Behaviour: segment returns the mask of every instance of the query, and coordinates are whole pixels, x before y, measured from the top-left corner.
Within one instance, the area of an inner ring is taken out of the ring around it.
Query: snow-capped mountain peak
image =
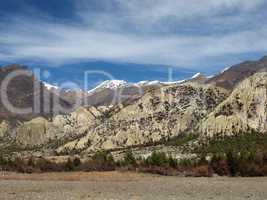
[[[44,86],[49,90],[58,90],[59,88],[59,87],[45,82],[43,82]]]
[[[156,80],[154,81],[141,81],[137,83],[133,84],[136,86],[145,86],[154,85],[161,84],[161,82]]]
[[[202,75],[200,74],[202,73],[196,73],[193,77],[192,75],[192,79],[194,79]]]
[[[223,69],[220,73],[223,73],[230,69],[230,67],[227,67]]]
[[[182,83],[186,80],[175,81],[171,82],[163,82],[156,80],[152,81],[141,81],[133,85],[138,86],[145,86],[160,85],[166,85],[177,84]]]
[[[93,89],[87,92],[89,93],[93,92],[99,89],[117,89],[122,88],[128,85],[128,83],[126,81],[122,80],[107,80],[103,82],[99,85]]]
[[[115,89],[123,87],[129,84],[125,81],[123,80],[108,80],[106,81],[105,81],[98,86],[99,87],[104,88]]]
[[[163,82],[158,80],[148,81],[142,81],[135,83],[128,83],[127,81],[121,80],[106,80],[94,88],[86,92],[89,93],[91,93],[90,94],[101,90],[102,89],[109,89],[114,90],[127,87],[132,87],[130,86],[137,87],[155,86],[158,85],[167,85],[180,84],[186,81],[184,80],[168,82]],[[50,84],[46,82],[43,82],[44,86],[49,90],[60,90],[61,88],[55,85]],[[75,89],[64,89],[65,92],[73,91]],[[82,91],[80,88],[79,91]]]

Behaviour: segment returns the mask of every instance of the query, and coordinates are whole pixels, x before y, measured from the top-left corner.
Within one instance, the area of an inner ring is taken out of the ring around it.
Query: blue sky
[[[1,0],[0,5],[0,62],[24,62],[49,63],[49,65],[61,65],[89,60],[101,60],[128,63],[150,64],[178,66],[186,68],[204,70],[216,70],[245,60],[258,59],[267,53],[267,0],[261,0],[163,0],[44,0],[11,0],[5,1]]]
[[[145,80],[173,81],[188,79],[198,72],[197,71],[181,68],[167,66],[157,65],[150,65],[127,63],[121,63],[98,61],[93,61],[89,62],[85,62],[66,64],[61,65],[56,67],[52,67],[45,64],[38,68],[37,74],[39,79],[48,83],[62,87],[73,85],[75,89],[78,87],[84,90],[88,90],[93,88],[101,83],[106,80],[124,80],[129,82],[134,83]],[[36,64],[29,65],[30,69],[36,70]]]

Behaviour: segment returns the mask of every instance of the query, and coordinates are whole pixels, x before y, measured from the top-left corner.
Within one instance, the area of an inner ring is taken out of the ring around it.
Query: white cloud
[[[179,1],[171,0],[162,1],[156,0],[132,1],[116,0],[121,10],[117,15],[108,13],[108,12],[96,14],[97,18],[89,18],[93,16],[85,12],[87,6],[78,7],[77,12],[83,19],[85,23],[73,24],[61,24],[50,21],[41,20],[25,17],[14,18],[8,27],[0,30],[0,43],[9,50],[7,54],[0,54],[0,59],[11,59],[37,58],[56,63],[66,62],[72,59],[106,59],[144,63],[167,64],[185,66],[197,66],[200,60],[232,54],[239,54],[253,52],[262,52],[267,51],[267,26],[255,29],[234,30],[231,32],[213,32],[207,35],[198,34],[198,30],[192,30],[192,34],[187,35],[176,32],[165,34],[149,33],[132,32],[128,30],[123,31],[123,23],[128,22],[137,26],[142,26],[149,23],[156,23],[165,17],[172,16],[181,23],[185,19],[191,18],[203,17],[210,22],[221,22],[225,19],[217,16],[228,10],[238,8],[243,16],[247,13],[251,14],[261,6],[264,1],[262,0],[247,1],[241,0],[219,0],[215,1],[201,0],[203,1],[195,0]],[[235,18],[233,26],[239,24],[241,19],[240,15],[235,15],[228,18],[229,22]],[[155,28],[151,25],[148,29]],[[124,16],[121,20],[118,16]],[[170,25],[175,27],[175,23]],[[164,23],[161,28],[164,28]]]
[[[174,16],[181,20],[190,18],[203,17],[207,16],[210,17],[221,14],[228,10],[234,10],[242,12],[251,12],[263,5],[267,1],[263,0],[255,0],[251,1],[241,0],[200,0],[202,1],[196,0],[145,0],[141,1],[137,0],[131,0],[127,1],[123,0],[115,0],[119,4],[127,17],[132,17],[136,20],[139,19],[142,21],[147,21],[154,22],[160,20],[165,17]]]

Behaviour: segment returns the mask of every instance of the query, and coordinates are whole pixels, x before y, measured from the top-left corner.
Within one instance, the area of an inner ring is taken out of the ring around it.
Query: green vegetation
[[[236,134],[232,136],[216,136],[207,140],[194,149],[195,153],[204,157],[207,156],[211,156],[212,158],[210,164],[214,171],[216,173],[220,175],[241,176],[263,176],[267,175],[267,134],[257,133],[253,131],[249,133],[242,133]]]
[[[145,160],[145,164],[147,164],[149,166],[167,166],[169,164],[169,160],[167,156],[164,152],[154,152],[146,159]]]
[[[26,158],[15,157],[7,153],[16,150],[20,150],[17,145],[10,146],[0,153],[0,167],[2,170],[23,172],[29,173],[34,172],[59,171],[108,171],[118,169],[123,169],[167,175],[200,176],[212,176],[213,172],[219,175],[236,176],[267,176],[267,135],[253,132],[249,133],[242,133],[231,136],[215,136],[211,138],[203,138],[196,143],[191,142],[197,138],[197,135],[180,136],[168,142],[168,145],[187,146],[189,142],[191,152],[199,156],[195,159],[177,159],[163,152],[153,152],[145,158],[139,158],[135,157],[134,153],[129,149],[125,152],[123,158],[119,161],[115,162],[111,152],[103,151],[96,152],[90,159],[82,160],[77,156],[71,155],[65,162],[57,163],[41,158],[36,158],[32,157]]]
[[[195,152],[199,154],[201,153],[205,153],[205,154],[209,153],[216,154],[220,153],[221,154],[226,154],[230,152],[243,154],[247,154],[247,156],[252,156],[252,157],[259,151],[265,151],[265,150],[267,146],[267,136],[266,134],[251,132],[249,133],[242,133],[236,134],[232,136],[215,136],[211,138],[209,138],[205,141],[201,142],[199,146],[195,148]]]
[[[65,162],[58,163],[42,158],[32,157],[28,158],[16,157],[9,157],[0,153],[0,169],[7,171],[15,171],[24,173],[41,172],[47,172],[78,171],[106,171],[115,170],[116,165],[111,154],[107,152],[97,152],[91,159],[84,162],[81,161],[79,157],[73,156],[69,157]]]
[[[3,155],[1,156],[7,155],[11,155],[13,153],[26,151],[30,151],[32,152],[41,150],[43,147],[42,145],[28,146],[23,146],[13,141],[8,141],[10,142],[5,142],[4,144],[0,146],[0,156]]]
[[[180,134],[180,135],[176,137],[171,139],[165,143],[165,145],[172,146],[181,146],[187,144],[188,144],[188,142],[196,140],[199,136],[199,134],[189,133],[191,134]]]
[[[136,166],[137,164],[136,158],[134,156],[132,152],[133,151],[127,150],[122,161],[118,163],[123,166],[130,166],[128,165],[132,166]]]

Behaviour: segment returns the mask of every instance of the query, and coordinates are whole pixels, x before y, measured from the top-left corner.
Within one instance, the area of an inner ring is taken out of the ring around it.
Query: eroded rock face
[[[261,132],[267,132],[267,100],[267,73],[258,73],[242,81],[232,92],[210,85],[195,83],[191,83],[177,84],[155,88],[148,91],[140,98],[123,106],[105,107],[98,108],[94,107],[84,107],[78,108],[75,112],[65,115],[59,115],[54,117],[50,122],[43,118],[36,118],[19,126],[16,131],[16,139],[18,143],[32,146],[36,145],[49,144],[53,141],[61,141],[53,149],[59,153],[66,154],[73,152],[77,153],[93,153],[99,150],[111,150],[135,146],[152,144],[172,138],[182,133],[199,132],[205,135],[212,136],[216,134],[232,134],[240,132],[244,132],[252,129]],[[3,122],[0,126],[0,136],[5,134],[7,127]]]
[[[87,135],[71,142],[58,149],[59,152],[62,152],[72,150],[82,150],[86,152],[93,152],[102,149],[113,149],[158,142],[178,135],[183,132],[191,131],[200,120],[206,116],[220,103],[226,98],[227,94],[225,90],[211,86],[188,83],[188,84],[168,86],[153,90],[147,93],[141,98],[135,102],[123,108],[114,114],[108,119],[94,129],[89,130]]]
[[[17,128],[16,133],[16,141],[21,144],[24,145],[39,145],[44,143],[48,141],[48,139],[46,136],[46,131],[48,126],[48,122],[45,118],[39,117],[27,122],[26,122]]]
[[[93,107],[87,108],[80,107],[74,112],[67,115],[59,115],[54,118],[52,122],[54,126],[59,128],[64,134],[64,135],[69,134],[80,134],[85,131],[90,127],[96,124],[97,120],[96,120],[101,114],[97,109]]]
[[[201,132],[207,135],[211,136],[215,134],[223,134],[230,135],[235,133],[244,132],[251,130],[255,130],[259,132],[267,132],[267,73],[266,72],[262,73],[258,73],[248,78],[240,83],[228,98],[217,107],[200,126]]]
[[[95,107],[86,108],[80,107],[75,112],[65,115],[59,115],[53,118],[52,121],[48,121],[44,118],[39,117],[32,120],[24,123],[17,128],[16,133],[16,141],[21,144],[26,145],[32,146],[45,144],[52,140],[62,139],[63,138],[67,138],[65,139],[76,137],[80,135],[85,133],[89,127],[94,126],[97,121],[97,119],[101,114]]]
[[[4,120],[0,123],[0,138],[2,138],[7,137],[10,131],[10,126],[8,122]]]

